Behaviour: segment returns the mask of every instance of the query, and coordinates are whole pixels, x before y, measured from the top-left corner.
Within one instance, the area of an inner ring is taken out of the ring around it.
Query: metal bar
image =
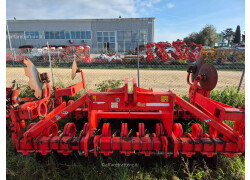
[[[139,76],[139,41],[137,41],[137,54],[138,52],[137,59],[137,68],[138,82],[138,87],[140,87],[139,81],[140,83]]]
[[[200,110],[183,99],[181,97],[177,96],[176,97],[176,103],[187,110],[191,113],[198,117],[198,118],[224,135],[234,142],[237,142],[239,139],[239,135],[231,129],[229,129],[227,128],[217,121],[210,117]]]
[[[9,45],[11,52],[12,56],[13,66],[14,66],[15,57],[13,51],[10,38],[9,30],[7,21],[6,20],[6,25],[8,37]]]
[[[43,130],[55,123],[59,121],[72,112],[77,108],[85,103],[85,101],[87,94],[83,96],[70,105],[62,109],[60,109],[60,111],[56,113],[52,116],[49,116],[41,121],[40,121],[34,126],[30,129],[24,133],[24,138],[26,141],[35,137],[41,133],[43,132]],[[53,110],[56,111],[56,110],[57,109]]]
[[[161,119],[162,117],[162,113],[160,112],[98,112],[97,114],[97,118],[111,118],[128,119]]]
[[[237,91],[237,93],[239,93],[242,83],[244,76],[245,72],[245,68],[244,67],[242,74],[239,85]]]
[[[50,51],[49,44],[47,40],[48,54],[50,65],[51,73],[52,81],[53,89],[54,87],[54,82],[53,73],[51,60]]]

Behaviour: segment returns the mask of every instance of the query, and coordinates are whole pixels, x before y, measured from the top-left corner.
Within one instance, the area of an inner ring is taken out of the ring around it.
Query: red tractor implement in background
[[[171,56],[176,60],[186,60],[188,57],[188,52],[190,48],[188,47],[187,47],[186,43],[181,40],[179,41],[173,41],[172,45],[175,49],[175,51],[171,51]]]
[[[7,52],[6,55],[6,62],[11,62],[12,61],[12,57],[11,52]]]
[[[63,54],[63,59],[67,61],[67,60],[72,59],[76,58],[74,59],[77,61],[81,61],[83,63],[91,63],[91,59],[88,53],[88,52],[90,48],[88,45],[84,44],[80,45],[67,45]],[[75,57],[72,56],[76,55],[75,56]]]
[[[72,67],[72,79],[80,72],[83,80],[74,85],[61,89],[57,87],[54,90],[55,97],[48,97],[45,92],[49,93],[50,89],[48,79],[41,74],[31,72],[35,72],[34,66],[26,66],[29,73],[25,73],[33,83],[29,83],[35,90],[35,94],[60,102],[45,117],[36,118],[26,113],[27,109],[20,108],[26,106],[32,109],[37,105],[28,102],[29,106],[26,103],[19,107],[10,106],[12,138],[15,149],[25,155],[34,152],[44,155],[49,153],[53,150],[66,155],[75,151],[87,157],[90,153],[95,155],[102,154],[109,157],[115,150],[127,156],[135,153],[139,153],[148,156],[155,154],[164,156],[166,158],[170,156],[176,157],[181,155],[189,157],[198,153],[211,158],[219,152],[228,156],[240,155],[245,152],[245,108],[243,104],[241,108],[236,108],[220,103],[209,98],[210,91],[215,88],[218,78],[217,72],[215,68],[212,64],[205,63],[203,55],[194,64],[188,68],[187,78],[187,82],[189,86],[189,92],[190,102],[188,102],[177,95],[171,90],[164,92],[155,92],[151,89],[144,89],[138,87],[135,79],[133,79],[133,88],[132,93],[128,91],[128,80],[126,77],[124,86],[120,88],[104,92],[95,92],[91,90],[75,101],[71,100],[67,102],[62,100],[62,96],[74,96],[80,89],[85,88],[83,71],[77,68],[75,60]],[[194,123],[190,132],[185,134],[181,123],[180,118],[184,121],[188,121],[195,118],[203,122],[210,128],[209,133],[205,133],[199,123]],[[85,123],[83,127],[79,127],[73,122],[67,122],[61,134],[57,124],[60,120],[71,119]],[[234,128],[230,128],[224,121],[234,121]],[[40,85],[45,84],[47,90],[40,94]],[[26,132],[23,128],[21,121],[24,120],[27,127]],[[28,125],[27,119],[32,119],[34,122]],[[191,75],[192,83],[189,81]],[[32,101],[40,104],[39,101]],[[180,106],[175,109],[176,105]],[[50,100],[46,99],[45,102]]]
[[[147,57],[147,61],[150,63],[151,62],[155,59],[155,55],[153,53],[153,49],[155,45],[155,43],[148,43],[146,46],[146,47],[148,50],[146,53]]]
[[[167,42],[163,43],[165,42],[158,42],[160,43],[156,43],[155,46],[159,49],[156,51],[156,55],[164,62],[166,62],[170,57],[167,53],[165,49],[167,47],[171,47],[171,44]]]
[[[197,44],[193,42],[192,42],[190,46],[191,47],[196,47],[190,52],[189,53],[188,59],[192,61],[196,61],[201,55],[201,52],[203,48],[201,44]]]

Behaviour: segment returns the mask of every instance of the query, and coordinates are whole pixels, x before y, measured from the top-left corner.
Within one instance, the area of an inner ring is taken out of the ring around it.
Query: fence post
[[[234,48],[234,49],[233,62],[236,62],[236,56],[235,58],[236,52],[236,48]]]
[[[219,53],[220,51],[219,52],[220,48],[217,48],[216,63],[218,62]]]
[[[139,77],[139,41],[137,41],[137,66],[138,80],[138,87],[140,87],[140,83],[139,85],[140,82]]]
[[[60,64],[60,58],[59,53],[59,49],[57,47],[58,55],[58,60]]]
[[[245,71],[245,69],[244,67],[242,74],[239,85],[237,91],[237,93],[239,93],[242,83]]]
[[[53,73],[51,59],[50,52],[49,43],[47,42],[48,51],[48,55],[49,59],[51,72],[52,81],[53,89],[54,87],[54,82]]]
[[[7,20],[6,23],[6,28],[8,36],[9,46],[11,51],[12,57],[13,67],[14,65],[14,61],[16,60],[15,57],[14,51],[13,51],[11,42],[10,37],[8,25]]]

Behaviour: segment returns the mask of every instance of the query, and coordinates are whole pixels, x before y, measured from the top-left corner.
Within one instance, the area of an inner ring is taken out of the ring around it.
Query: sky
[[[182,39],[193,32],[199,32],[207,23],[215,26],[217,33],[219,33],[227,28],[231,28],[235,31],[237,25],[240,25],[242,34],[245,30],[245,0],[69,0],[20,0],[6,0],[7,7],[6,10],[6,16],[8,20],[15,18],[18,20],[29,19],[75,19],[108,18],[117,18],[120,16],[123,18],[156,17],[155,26],[155,42],[162,41],[167,41],[171,42],[178,39]]]

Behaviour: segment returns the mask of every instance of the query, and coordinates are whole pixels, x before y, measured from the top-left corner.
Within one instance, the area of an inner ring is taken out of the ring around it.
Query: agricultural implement
[[[122,62],[122,60],[120,56],[115,53],[109,53],[107,54],[101,54],[98,56],[92,59],[92,62],[101,63],[113,63]]]
[[[10,106],[9,110],[12,122],[10,126],[12,133],[12,137],[13,143],[17,151],[25,155],[35,152],[45,155],[53,151],[67,155],[75,150],[81,155],[85,156],[102,154],[108,156],[115,151],[118,151],[126,156],[136,153],[144,154],[146,157],[154,154],[163,156],[166,158],[170,156],[176,157],[180,155],[190,157],[198,153],[210,157],[214,156],[219,152],[228,156],[241,155],[245,150],[245,108],[243,104],[240,108],[234,108],[210,99],[209,96],[211,90],[216,86],[218,78],[217,72],[215,68],[212,64],[205,63],[203,55],[201,56],[194,65],[189,67],[187,73],[187,83],[189,86],[189,92],[190,102],[188,102],[170,90],[166,92],[155,92],[151,89],[145,89],[138,87],[135,79],[133,79],[133,88],[132,92],[128,92],[128,79],[125,79],[125,83],[123,87],[103,92],[95,92],[91,90],[75,101],[69,100],[68,102],[64,101],[62,97],[67,96],[73,96],[81,89],[85,88],[84,77],[83,71],[77,68],[76,61],[73,62],[72,69],[72,80],[79,72],[83,80],[74,85],[64,88],[54,88],[54,98],[50,97],[50,87],[48,78],[45,74],[33,73],[37,71],[30,60],[26,69],[30,82],[31,88],[35,90],[35,94],[39,99],[20,106]],[[46,104],[52,99],[55,105],[46,116],[41,116],[37,115],[36,111],[28,111],[38,104],[44,104],[42,109],[46,109]],[[202,127],[199,123],[193,123],[191,131],[185,134],[182,125],[192,119],[197,119],[197,122],[201,121],[209,127],[209,132],[205,133]],[[64,122],[70,119],[73,121],[67,122],[62,131],[58,130],[58,121]],[[234,128],[230,128],[224,121],[234,121]],[[81,122],[85,123],[82,127],[76,126],[77,122]],[[46,84],[46,88],[41,91],[42,84]],[[27,120],[33,121],[30,125]],[[21,107],[30,107],[25,109]]]
[[[210,60],[216,61],[216,56],[217,54],[215,49],[213,48],[208,48],[210,49],[206,48],[204,50],[204,47],[201,51],[201,55],[205,56],[205,60],[211,59]]]
[[[201,55],[201,52],[203,48],[201,44],[197,44],[193,42],[192,42],[190,46],[195,48],[193,50],[189,52],[188,57],[188,59],[192,61],[196,61]]]
[[[175,49],[175,51],[171,51],[171,56],[176,60],[183,60],[188,59],[188,53],[190,48],[188,47],[187,47],[186,43],[181,40],[179,41],[173,41],[172,45]]]
[[[154,43],[148,43],[146,46],[146,47],[148,50],[146,53],[147,57],[147,61],[150,62],[151,62],[156,59],[156,55],[155,57],[153,50],[156,46],[157,50],[156,52],[155,52],[158,58],[159,59],[163,61],[164,62],[166,62],[170,57],[165,50],[165,48],[170,47],[171,47],[171,44],[167,42],[162,42],[156,43],[152,42]]]
[[[147,50],[146,54],[147,56],[147,60],[149,63],[153,61],[155,59],[155,55],[153,53],[153,49],[155,45],[155,43],[148,43],[146,46]]]
[[[74,59],[74,58],[77,60],[75,61],[80,61],[84,63],[91,63],[91,59],[88,53],[88,52],[90,48],[88,45],[84,44],[82,45],[67,45],[64,51],[63,55],[63,59],[67,61],[68,59]],[[74,54],[75,56],[76,57],[72,58],[73,56]]]
[[[170,57],[165,50],[165,48],[170,47],[171,47],[171,44],[167,42],[163,43],[165,42],[158,42],[160,43],[156,43],[155,46],[159,49],[156,51],[156,55],[164,62],[166,62]]]

